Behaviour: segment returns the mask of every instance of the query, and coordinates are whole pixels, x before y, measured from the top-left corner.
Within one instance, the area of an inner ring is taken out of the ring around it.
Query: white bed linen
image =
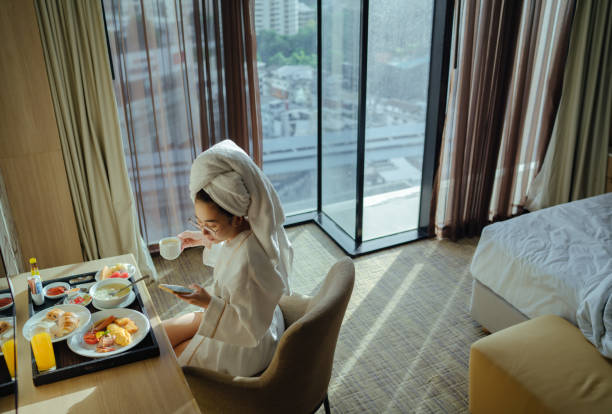
[[[546,314],[556,314],[579,326],[587,338],[606,356],[612,357],[612,193],[602,195],[541,210],[487,226],[483,231],[471,265],[471,272],[474,277],[530,318]]]

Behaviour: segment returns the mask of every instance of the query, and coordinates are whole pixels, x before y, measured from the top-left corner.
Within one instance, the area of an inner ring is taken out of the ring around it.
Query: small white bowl
[[[72,287],[67,283],[63,282],[56,282],[48,284],[44,287],[43,292],[46,298],[51,299],[57,299],[62,298],[66,296],[66,292]],[[58,287],[60,286],[65,288],[65,289],[64,293],[56,295],[52,295],[48,294],[48,290],[54,287]]]
[[[89,292],[92,298],[102,307],[107,308],[111,308],[115,307],[121,303],[125,300],[132,290],[132,286],[122,292],[121,292],[120,296],[116,296],[111,298],[101,298],[96,294],[99,290],[102,287],[110,285],[119,284],[125,286],[129,285],[131,282],[125,279],[113,278],[115,279],[108,279],[100,281],[91,286]]]
[[[14,303],[11,293],[2,293],[4,294],[0,294],[0,298],[9,298],[11,299],[10,303],[7,304],[1,307],[0,306],[0,311],[6,309],[7,309],[12,306],[13,306],[13,301]]]
[[[68,296],[64,299],[63,303],[66,304],[75,304],[87,307],[92,301],[92,297],[90,294],[82,292],[78,292],[78,293]]]

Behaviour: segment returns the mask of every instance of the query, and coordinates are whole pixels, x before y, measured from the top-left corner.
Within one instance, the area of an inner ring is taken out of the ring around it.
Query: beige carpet
[[[467,406],[469,346],[485,334],[468,313],[471,288],[469,266],[477,241],[473,239],[456,243],[431,239],[409,244],[356,258],[356,282],[336,348],[334,370],[329,388],[329,397],[333,413],[442,413],[468,412]],[[291,282],[293,291],[313,295],[331,265],[344,254],[316,225],[308,224],[287,229],[295,250],[294,271]],[[157,269],[164,282],[186,284],[196,281],[204,283],[211,275],[211,270],[202,265],[200,249],[191,249],[172,262],[154,258]],[[158,289],[149,288],[161,318],[167,318],[191,310],[189,305]]]

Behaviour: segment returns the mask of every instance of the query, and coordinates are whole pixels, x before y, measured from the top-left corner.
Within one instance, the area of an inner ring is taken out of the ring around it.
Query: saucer
[[[125,308],[133,303],[136,298],[136,294],[133,290],[128,295],[124,301],[117,305],[110,308],[105,308],[100,306],[96,301],[96,299],[93,299],[92,304],[93,307],[99,310],[103,310],[119,308]]]

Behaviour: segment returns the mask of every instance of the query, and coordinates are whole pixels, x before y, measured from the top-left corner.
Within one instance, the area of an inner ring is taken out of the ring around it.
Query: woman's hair
[[[209,194],[202,189],[196,193],[195,199],[206,203],[211,203],[216,206],[221,213],[229,218],[233,218],[235,216],[220,206],[211,198]]]

